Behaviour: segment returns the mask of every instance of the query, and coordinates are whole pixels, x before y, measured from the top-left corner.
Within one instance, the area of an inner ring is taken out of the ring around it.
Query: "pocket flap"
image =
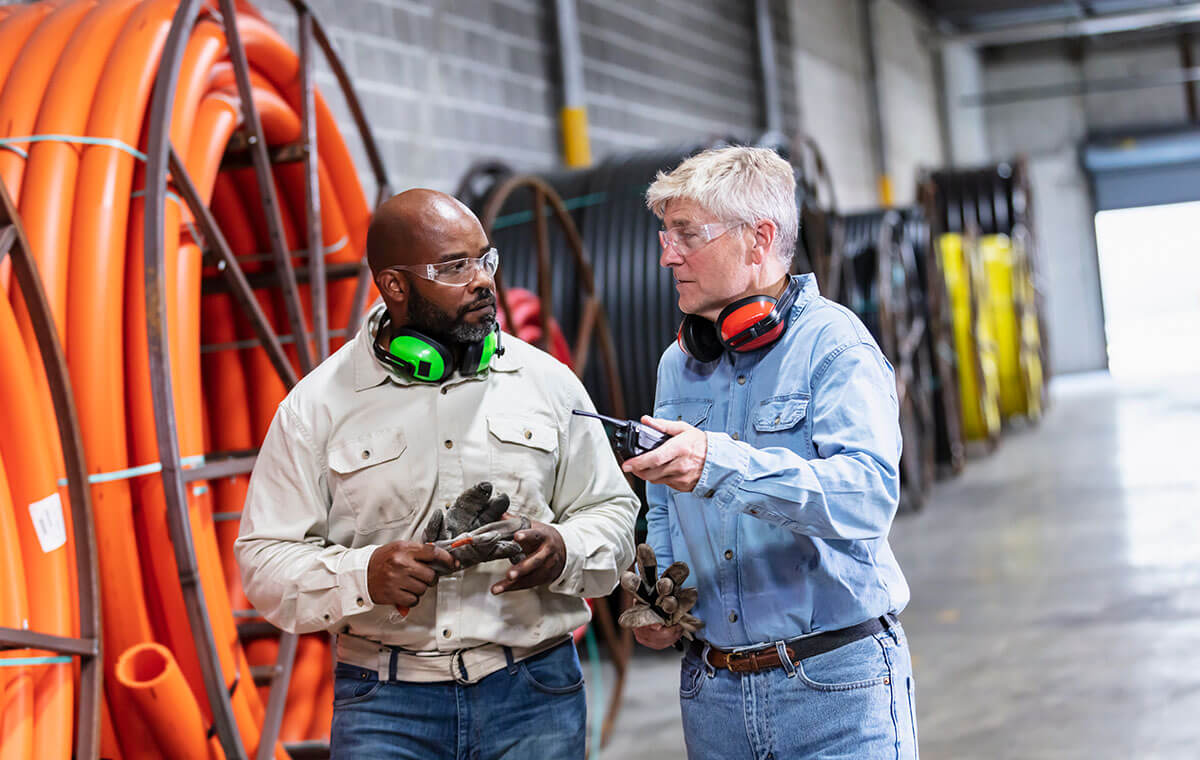
[[[557,435],[554,429],[542,424],[524,421],[518,418],[488,416],[488,431],[498,439],[503,442],[526,446],[552,453],[557,447]]]
[[[755,418],[754,425],[756,430],[762,432],[780,431],[792,428],[806,417],[809,400],[808,396],[794,395],[768,399],[763,401]]]
[[[711,401],[700,399],[677,399],[661,402],[656,405],[653,416],[659,419],[681,421],[693,426],[697,427],[707,420],[712,405]]]
[[[396,428],[376,431],[347,440],[332,447],[328,455],[329,467],[340,474],[347,474],[397,458],[407,449],[403,430]]]

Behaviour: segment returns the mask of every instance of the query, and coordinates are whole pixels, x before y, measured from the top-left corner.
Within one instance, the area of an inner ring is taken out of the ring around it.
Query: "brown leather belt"
[[[828,652],[898,625],[899,619],[890,613],[851,627],[793,639],[784,642],[785,649],[790,660],[795,664],[804,659]],[[723,650],[709,646],[707,660],[708,664],[717,669],[725,669],[737,673],[755,673],[783,666],[777,646],[771,644],[752,649],[736,651]],[[691,645],[691,651],[698,656],[704,651],[704,642],[695,639]]]

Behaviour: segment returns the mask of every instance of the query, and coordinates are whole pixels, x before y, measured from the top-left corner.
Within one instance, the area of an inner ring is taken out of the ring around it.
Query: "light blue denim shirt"
[[[794,278],[802,289],[792,309],[784,335],[766,350],[726,355],[708,364],[690,358],[674,343],[659,361],[655,417],[682,420],[708,432],[707,460],[693,492],[681,493],[662,485],[648,484],[648,540],[658,556],[660,570],[674,560],[686,561],[700,593],[695,612],[706,624],[699,636],[726,649],[849,627],[889,612],[898,613],[909,601],[909,589],[886,538],[898,504],[901,440],[893,369],[859,319],[849,310],[820,296],[812,274]]]

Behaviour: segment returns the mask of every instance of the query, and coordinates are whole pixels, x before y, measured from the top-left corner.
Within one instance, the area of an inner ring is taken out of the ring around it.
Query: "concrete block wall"
[[[559,71],[553,2],[536,0],[313,0],[312,6],[334,37],[337,50],[348,66],[397,189],[420,185],[451,191],[466,168],[477,160],[499,158],[523,170],[561,166]],[[754,136],[764,123],[753,4],[736,0],[577,0],[593,156],[728,135]],[[797,121],[787,4],[774,2],[776,41],[785,123],[792,130]],[[284,0],[263,0],[264,13],[286,34],[294,35],[294,17]],[[335,104],[365,183],[370,187],[365,154],[353,133],[348,111]],[[328,94],[335,88],[331,73],[321,70],[317,81]]]
[[[855,1],[793,0],[792,17],[802,128],[816,139],[830,166],[840,207],[852,210],[879,206],[878,173],[872,147],[869,85],[861,3]],[[887,167],[893,183],[896,204],[913,202],[918,168],[941,166],[945,160],[939,112],[941,95],[931,31],[926,20],[896,0],[874,0],[873,23]]]

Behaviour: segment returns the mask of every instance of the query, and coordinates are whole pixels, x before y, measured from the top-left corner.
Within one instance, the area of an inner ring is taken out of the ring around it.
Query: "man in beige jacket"
[[[607,595],[631,560],[637,503],[599,426],[570,412],[594,407],[575,375],[556,359],[496,329],[495,271],[499,260],[474,214],[448,195],[418,188],[395,196],[380,207],[368,231],[368,258],[383,304],[373,308],[358,335],[297,384],[278,409],[252,476],[236,550],[247,596],[267,619],[288,632],[331,631],[338,635],[332,758],[583,758],[586,715],[582,673],[569,633],[589,619],[584,598]],[[511,538],[524,556],[508,560],[511,551],[469,558],[428,542],[445,518],[482,493],[474,506],[508,513],[527,520]]]

